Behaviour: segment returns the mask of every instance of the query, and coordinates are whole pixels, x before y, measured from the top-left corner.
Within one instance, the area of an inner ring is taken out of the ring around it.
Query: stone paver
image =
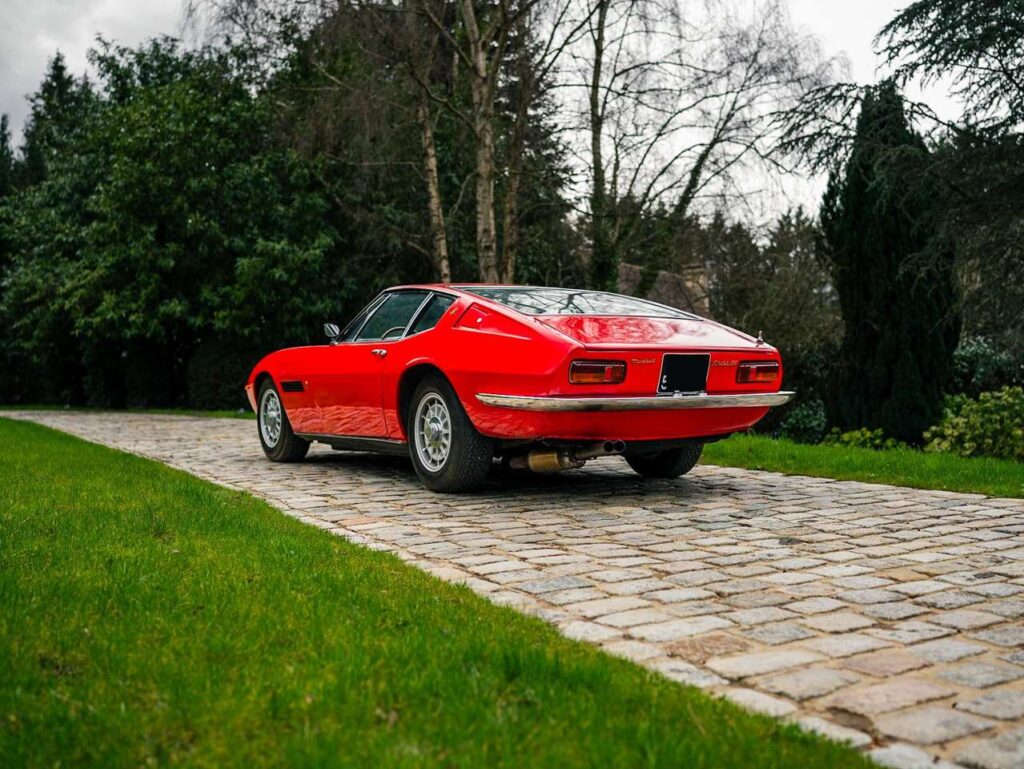
[[[892,738],[925,745],[947,742],[988,729],[993,724],[985,719],[945,708],[931,707],[883,716],[876,720],[876,726],[881,733]]]
[[[263,459],[252,421],[154,415],[65,412],[5,412],[4,416],[33,420],[93,441],[156,459],[227,487],[252,493],[299,520],[368,547],[388,551],[438,577],[465,584],[488,599],[554,623],[565,635],[592,643],[671,678],[862,748],[882,765],[1005,769],[1024,765],[1024,501],[702,466],[678,481],[644,482],[617,459],[596,462],[579,472],[545,477],[495,470],[489,488],[477,495],[436,496],[424,490],[405,459],[329,450],[315,444],[306,462],[278,466]]]
[[[1024,718],[1024,690],[1003,690],[984,695],[976,699],[956,703],[955,707],[978,715],[1005,720],[1016,720]]]
[[[875,762],[888,769],[957,769],[957,765],[944,761],[936,762],[933,756],[919,748],[904,744],[895,744],[869,751],[869,755]]]
[[[1024,764],[1024,729],[1017,729],[1012,731],[1003,733],[989,740],[976,741],[958,752],[956,756],[956,760],[972,769],[1020,769]]]
[[[798,671],[773,675],[761,681],[759,687],[771,692],[784,695],[794,700],[801,701],[823,696],[858,681],[859,677],[851,672],[820,667],[803,669]]]
[[[727,699],[750,710],[772,716],[779,717],[787,716],[796,712],[796,706],[786,700],[771,696],[752,689],[736,688],[738,689],[727,689],[722,695]]]
[[[914,654],[933,663],[952,662],[971,656],[984,653],[987,648],[980,644],[955,640],[945,638],[926,642],[909,647]]]
[[[889,677],[928,666],[928,662],[913,654],[902,649],[889,649],[844,659],[840,666],[871,676],[880,677]]]
[[[969,687],[978,688],[986,688],[1018,679],[1024,676],[1024,670],[1016,666],[983,662],[967,662],[940,672],[939,675],[946,680]]]
[[[822,659],[821,655],[805,650],[793,650],[789,651],[772,651],[721,658],[713,658],[707,661],[706,665],[717,673],[727,677],[737,679],[769,673],[802,665]]]
[[[798,724],[807,730],[824,736],[834,741],[848,743],[854,747],[860,748],[871,745],[873,741],[870,735],[860,731],[842,726],[814,715],[797,719]]]
[[[904,679],[891,681],[864,688],[849,689],[832,697],[824,703],[830,710],[871,717],[894,711],[953,696],[957,693],[956,689],[950,686],[917,679]]]

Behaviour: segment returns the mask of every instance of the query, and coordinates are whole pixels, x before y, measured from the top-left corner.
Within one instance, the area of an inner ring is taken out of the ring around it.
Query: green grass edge
[[[750,713],[558,634],[549,624],[488,602],[465,587],[445,583],[385,553],[372,551],[298,522],[243,492],[231,491],[146,459],[109,449],[33,424],[0,418],[0,435],[10,450],[0,457],[0,644],[0,753],[9,767],[37,765],[350,766],[509,766],[870,767],[866,757],[787,724]]]
[[[707,464],[807,476],[943,491],[981,494],[995,497],[1024,498],[1024,465],[1008,460],[989,458],[966,458],[951,454],[937,454],[906,448],[878,450],[842,446],[804,444],[752,434],[738,434],[724,440],[706,445],[702,461]]]

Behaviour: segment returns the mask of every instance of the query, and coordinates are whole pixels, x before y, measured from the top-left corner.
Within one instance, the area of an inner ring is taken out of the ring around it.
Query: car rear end
[[[707,320],[656,304],[638,309],[653,315],[597,315],[578,313],[536,313],[532,319],[571,342],[563,362],[541,380],[521,381],[514,385],[475,394],[480,407],[471,409],[477,428],[492,436],[511,440],[665,442],[713,439],[752,427],[773,406],[786,402],[793,394],[781,392],[783,372],[779,351],[764,342]]]

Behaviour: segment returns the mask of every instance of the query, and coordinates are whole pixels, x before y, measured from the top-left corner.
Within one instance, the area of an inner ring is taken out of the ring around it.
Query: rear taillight
[[[740,363],[737,369],[737,383],[773,383],[778,379],[780,367],[778,362],[774,361],[749,361]]]
[[[617,384],[623,382],[625,378],[626,364],[620,361],[575,361],[570,365],[569,381],[574,384]]]

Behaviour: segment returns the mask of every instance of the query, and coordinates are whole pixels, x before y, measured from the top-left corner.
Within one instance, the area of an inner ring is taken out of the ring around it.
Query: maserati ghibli
[[[344,327],[325,323],[326,344],[280,349],[257,363],[244,388],[257,417],[258,435],[263,451],[272,462],[301,461],[314,441],[339,450],[380,451],[408,456],[426,488],[443,492],[468,491],[484,484],[496,457],[510,467],[540,472],[568,470],[605,456],[619,455],[644,478],[675,478],[696,466],[704,444],[750,428],[772,407],[787,402],[794,393],[781,391],[782,363],[779,352],[764,341],[697,315],[647,300],[600,291],[522,286],[441,284],[400,286],[383,291]]]

